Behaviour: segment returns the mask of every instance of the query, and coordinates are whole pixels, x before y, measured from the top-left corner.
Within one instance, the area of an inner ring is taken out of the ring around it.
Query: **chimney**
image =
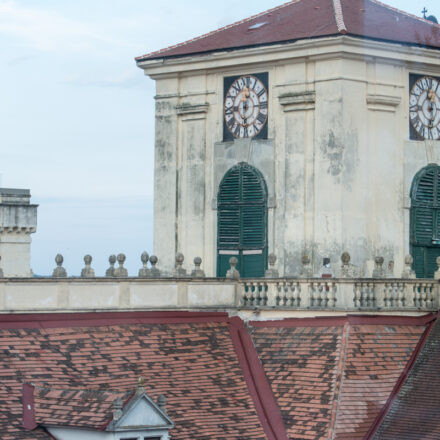
[[[32,277],[33,275],[30,265],[30,257],[31,239],[30,234],[36,232],[37,222],[37,209],[38,205],[30,204],[30,190],[26,189],[18,189],[0,188],[0,266],[3,271],[3,277]]]

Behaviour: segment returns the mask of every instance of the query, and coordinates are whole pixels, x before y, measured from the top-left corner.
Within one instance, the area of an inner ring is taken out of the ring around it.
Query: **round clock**
[[[440,83],[437,79],[427,76],[417,79],[410,93],[410,121],[415,131],[424,139],[431,139],[436,140],[440,139]]]
[[[235,138],[247,138],[256,136],[264,127],[267,121],[268,113],[268,94],[263,82],[253,75],[247,75],[239,78],[234,81],[227,92],[225,97],[224,108],[224,116],[226,125],[228,129]]]

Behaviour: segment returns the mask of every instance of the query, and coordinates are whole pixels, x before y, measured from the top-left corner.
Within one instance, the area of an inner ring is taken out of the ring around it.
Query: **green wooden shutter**
[[[220,185],[218,196],[218,255],[217,272],[218,276],[224,276],[229,268],[229,258],[236,255],[239,261],[237,267],[242,277],[263,277],[267,262],[267,194],[266,185],[262,176],[256,169],[245,163],[240,163],[227,172]]]
[[[440,179],[439,166],[432,164],[418,172],[414,179],[411,191],[410,238],[411,251],[414,261],[413,267],[418,278],[432,278],[437,268],[436,259],[440,254],[440,215],[439,211]]]

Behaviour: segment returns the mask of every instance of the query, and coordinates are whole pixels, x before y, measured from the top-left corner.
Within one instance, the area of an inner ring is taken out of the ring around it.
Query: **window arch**
[[[430,164],[418,172],[414,178],[411,189],[410,239],[410,245],[411,251],[414,261],[414,269],[418,278],[432,278],[437,268],[436,259],[440,254],[440,167],[435,164]]]
[[[260,171],[245,162],[241,162],[227,171],[220,184],[218,192],[218,222],[217,245],[218,249],[217,264],[217,276],[224,277],[229,267],[229,260],[231,256],[236,256],[239,262],[237,267],[242,277],[263,277],[267,264],[267,187],[263,176]]]

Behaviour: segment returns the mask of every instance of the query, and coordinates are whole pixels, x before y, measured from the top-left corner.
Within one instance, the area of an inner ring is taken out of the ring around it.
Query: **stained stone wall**
[[[288,276],[300,274],[302,257],[305,252],[311,259],[313,273],[317,273],[325,256],[337,265],[343,250],[350,250],[351,262],[365,275],[372,275],[375,256],[383,256],[386,264],[394,261],[396,274],[402,273],[404,257],[409,251],[409,191],[414,174],[429,163],[440,163],[440,141],[409,141],[408,101],[410,73],[440,75],[440,59],[437,51],[341,36],[287,44],[171,59],[140,62],[139,66],[156,81],[156,135],[154,253],[162,256],[162,268],[172,270],[176,251],[182,251],[189,260],[200,254],[207,276],[215,276],[217,222],[216,199],[219,182],[228,168],[244,160],[257,167],[265,177],[270,194],[268,224],[269,252],[277,255],[280,275]],[[269,72],[269,113],[267,141],[238,141],[223,144],[223,77],[257,72]]]

